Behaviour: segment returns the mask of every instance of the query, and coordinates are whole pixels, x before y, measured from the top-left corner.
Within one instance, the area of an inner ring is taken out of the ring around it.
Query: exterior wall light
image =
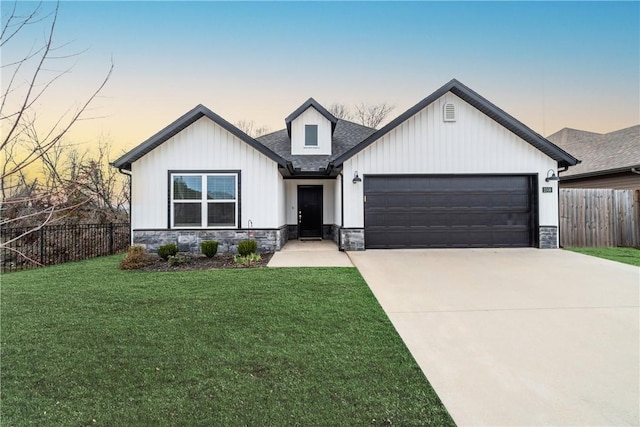
[[[358,176],[358,172],[356,171],[355,170],[354,176],[352,181],[354,185],[355,184],[359,183],[363,180]]]
[[[559,181],[559,178],[555,173],[553,169],[549,169],[549,170],[545,179],[546,182],[555,181]]]

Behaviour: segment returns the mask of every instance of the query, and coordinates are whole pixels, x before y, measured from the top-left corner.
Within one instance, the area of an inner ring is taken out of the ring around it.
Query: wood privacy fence
[[[88,224],[48,225],[34,231],[29,227],[4,227],[0,229],[0,240],[3,244],[0,250],[0,269],[2,273],[36,267],[56,264],[118,253],[126,250],[130,240],[130,227],[128,223]]]
[[[631,247],[640,247],[640,190],[582,189],[560,189],[559,197],[560,219],[560,244],[564,247],[614,247],[618,246]]]

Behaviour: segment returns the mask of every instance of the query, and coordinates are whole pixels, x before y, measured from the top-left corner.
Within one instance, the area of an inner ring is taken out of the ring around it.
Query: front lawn
[[[566,249],[571,251],[593,256],[616,261],[640,267],[640,249],[627,247],[607,247],[583,248],[567,247]]]
[[[355,268],[257,269],[177,272],[126,272],[116,269],[121,255],[10,274],[2,275],[1,296],[0,424],[9,426],[32,425],[142,425],[229,426],[298,425],[303,426],[454,425],[445,409]]]

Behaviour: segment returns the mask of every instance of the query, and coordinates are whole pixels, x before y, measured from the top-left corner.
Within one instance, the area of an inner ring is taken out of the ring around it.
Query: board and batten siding
[[[331,143],[332,139],[331,128],[331,122],[314,108],[310,107],[291,122],[291,134],[292,146],[291,150],[293,155],[331,155]],[[305,146],[305,125],[314,125],[318,125],[318,146],[313,146],[309,147]]]
[[[173,170],[188,171],[240,170],[241,223],[239,228],[247,228],[250,220],[253,228],[276,228],[284,225],[284,185],[276,163],[227,131],[210,119],[203,117],[132,164],[132,229],[166,229],[168,225],[168,171]]]
[[[557,170],[557,162],[546,155],[455,95],[449,92],[355,155],[344,163],[343,176],[352,177],[355,171],[365,180],[367,174],[538,174],[539,225],[544,226],[558,226],[557,182],[544,182],[548,169]],[[348,185],[344,184],[344,227],[360,228],[364,227],[363,185]],[[443,122],[443,107],[445,103],[454,103],[456,111],[456,122]],[[542,193],[542,186],[553,187],[552,193]]]
[[[298,223],[298,185],[309,186],[319,185],[323,186],[323,224],[327,225],[336,224],[335,209],[336,180],[316,180],[312,179],[294,180],[285,180],[286,196],[286,223],[290,225],[294,225]]]

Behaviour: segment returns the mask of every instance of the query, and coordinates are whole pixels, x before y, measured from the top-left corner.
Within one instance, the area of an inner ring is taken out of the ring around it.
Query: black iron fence
[[[0,240],[2,244],[0,251],[0,269],[2,273],[36,267],[56,264],[118,253],[126,250],[130,241],[130,225],[126,223],[110,224],[103,224],[48,225],[34,231],[29,227],[4,227],[0,229]]]

